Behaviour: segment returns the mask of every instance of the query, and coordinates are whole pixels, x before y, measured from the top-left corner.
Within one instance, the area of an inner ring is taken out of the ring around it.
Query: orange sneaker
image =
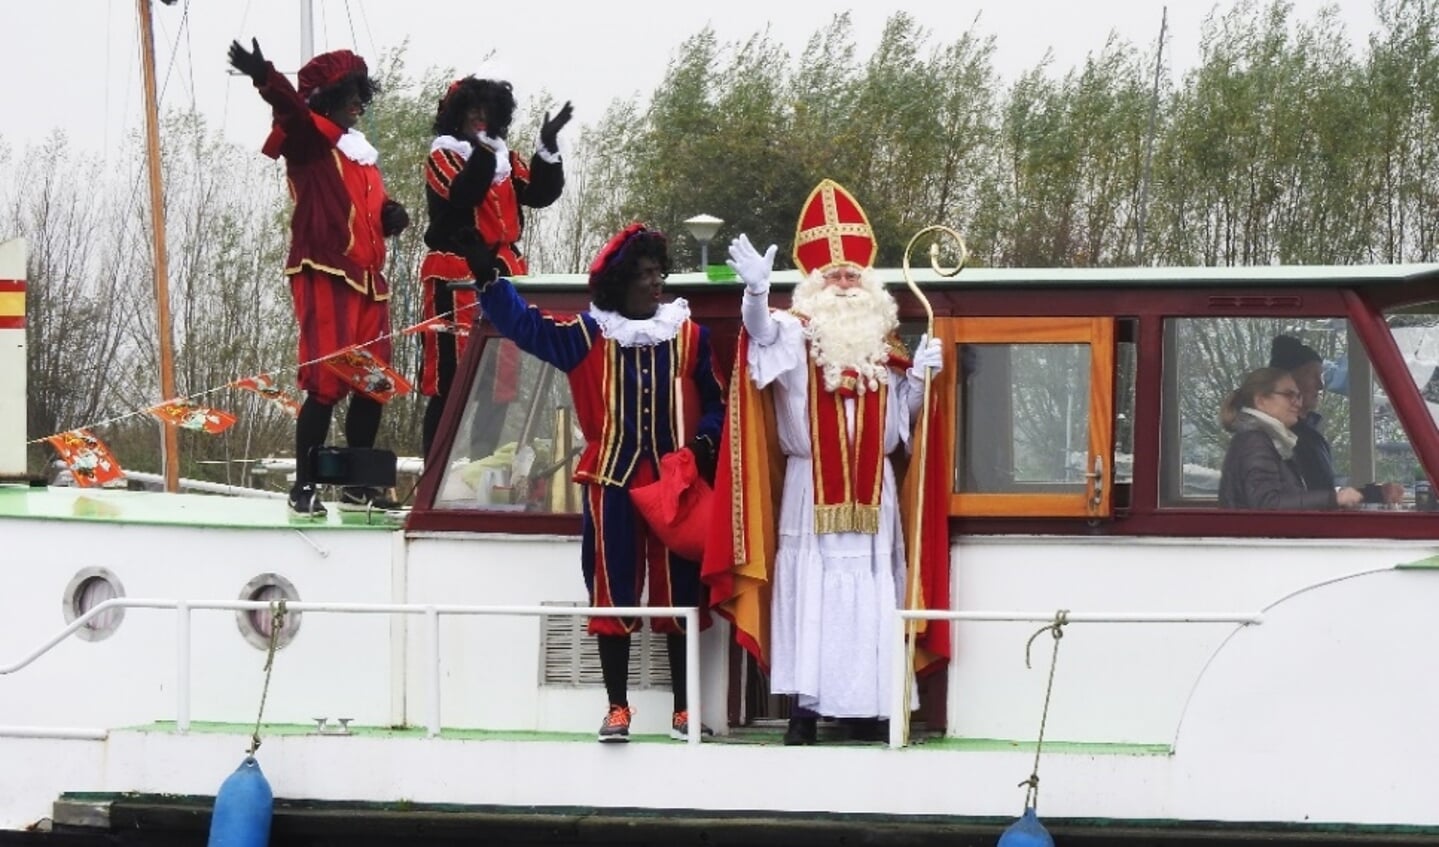
[[[689,720],[687,710],[673,712],[672,725],[670,733],[672,739],[683,741],[687,741],[689,732]],[[701,724],[700,731],[701,736],[713,736],[713,730],[709,727]]]
[[[606,743],[615,743],[628,742],[633,711],[630,707],[611,704],[608,712],[598,732],[598,741]]]

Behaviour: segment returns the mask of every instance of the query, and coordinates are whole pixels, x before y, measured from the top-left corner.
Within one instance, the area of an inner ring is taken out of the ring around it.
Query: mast
[[[176,397],[168,281],[165,215],[163,201],[161,157],[154,60],[153,32],[150,0],[137,0],[141,40],[143,85],[154,261],[154,285],[157,313],[157,330],[159,337],[160,377],[162,400],[169,400]],[[162,423],[163,443],[162,455],[166,492],[179,491],[179,456],[177,427]]]
[[[1162,17],[1156,57],[1152,98],[1141,179],[1136,240],[1136,264],[1141,266],[1145,264],[1145,235],[1148,194],[1152,162],[1153,145],[1156,129],[1160,79],[1163,65],[1162,58],[1167,21],[1167,6],[1162,9]]]
[[[301,41],[300,50],[300,60],[299,64],[302,68],[314,56],[313,0],[300,0],[300,37]]]

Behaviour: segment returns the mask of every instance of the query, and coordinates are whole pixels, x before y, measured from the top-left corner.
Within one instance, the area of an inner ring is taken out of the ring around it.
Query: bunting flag
[[[292,418],[298,418],[300,407],[300,401],[275,384],[273,377],[267,373],[237,380],[229,385],[233,387],[251,391],[258,394],[275,406],[281,409]]]
[[[235,416],[215,408],[198,405],[196,399],[227,388],[237,388],[254,392],[297,419],[302,402],[275,383],[274,372],[266,372],[147,408],[129,412],[101,423],[108,424],[145,413],[169,425],[210,434],[224,433],[238,421]],[[345,379],[352,389],[383,403],[413,390],[411,384],[388,363],[367,350],[365,345],[355,345],[318,361]],[[125,476],[111,451],[84,426],[70,431],[37,438],[28,443],[50,442],[74,473],[78,485],[100,485]],[[517,379],[520,370],[518,349],[507,341],[502,341],[500,352],[500,380],[494,387],[496,394],[512,401],[517,393]],[[471,327],[449,320],[449,312],[376,339],[425,332],[448,333],[466,339]],[[4,314],[6,281],[0,279],[0,319]]]
[[[149,408],[146,412],[164,423],[186,430],[216,434],[222,433],[237,422],[237,418],[229,413],[216,409],[199,405],[190,399],[177,398]]]
[[[470,327],[451,320],[442,315],[431,318],[401,330],[402,335],[411,335],[426,332],[453,334],[458,337],[467,338],[470,333]]]
[[[323,364],[348,382],[353,390],[361,392],[383,404],[397,396],[408,393],[412,390],[410,384],[386,362],[359,344],[345,349],[323,360]]]
[[[75,484],[80,487],[96,487],[124,477],[124,472],[107,446],[86,429],[80,429],[49,436],[45,439],[56,449],[59,457],[72,472]]]

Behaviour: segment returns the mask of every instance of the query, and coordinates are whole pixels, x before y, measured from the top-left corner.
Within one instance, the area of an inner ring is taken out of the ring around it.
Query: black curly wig
[[[318,90],[309,97],[308,104],[312,111],[328,117],[337,110],[344,108],[352,96],[358,94],[362,107],[367,107],[381,91],[379,83],[365,73],[354,73],[345,77],[335,84]]]
[[[485,114],[487,134],[499,138],[506,138],[516,109],[516,102],[511,84],[505,81],[483,79],[469,76],[453,83],[446,94],[440,101],[433,127],[434,134],[461,137],[466,112],[473,108],[480,108]]]
[[[628,285],[640,274],[638,266],[641,259],[650,258],[659,264],[662,276],[667,277],[670,270],[667,239],[663,232],[653,229],[645,229],[631,236],[596,276],[593,288],[593,302],[595,306],[606,311],[621,312],[624,307]]]

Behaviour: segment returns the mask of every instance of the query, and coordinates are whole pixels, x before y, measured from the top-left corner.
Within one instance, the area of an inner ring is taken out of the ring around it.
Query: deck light
[[[724,223],[722,219],[706,214],[701,214],[682,221],[686,228],[699,244],[701,249],[700,260],[700,272],[705,272],[708,266],[708,246],[710,242]]]

